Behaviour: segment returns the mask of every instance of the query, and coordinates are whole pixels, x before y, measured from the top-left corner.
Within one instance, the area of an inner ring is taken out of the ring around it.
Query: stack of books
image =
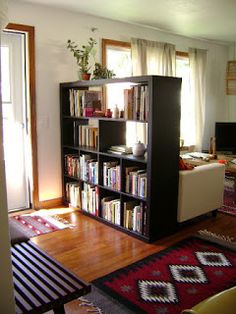
[[[118,155],[127,154],[132,154],[132,147],[128,147],[125,145],[114,145],[110,147],[108,151],[109,153],[120,154]]]

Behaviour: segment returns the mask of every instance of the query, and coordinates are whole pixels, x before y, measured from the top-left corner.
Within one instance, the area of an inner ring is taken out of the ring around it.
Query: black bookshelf
[[[92,213],[80,207],[81,212],[132,236],[136,237],[143,241],[150,242],[174,232],[177,226],[178,180],[179,147],[180,127],[180,99],[181,79],[177,78],[157,76],[142,76],[119,79],[86,81],[69,82],[60,84],[61,125],[62,178],[62,192],[64,203],[68,205],[68,188],[70,184],[80,190],[80,204],[82,199],[82,194],[90,193],[96,197],[96,213]],[[147,121],[137,121],[141,123],[148,123],[148,145],[145,157],[136,157],[132,155],[120,155],[107,152],[111,145],[125,145],[126,125],[127,121],[136,121],[131,119],[118,119],[99,117],[76,117],[70,115],[69,90],[90,90],[110,84],[122,83],[120,82],[147,86],[149,111]],[[73,166],[74,159],[82,157],[86,159],[88,154],[91,171],[97,174],[97,184],[91,184],[91,190],[82,193],[84,184],[88,184],[90,180],[81,179],[73,175],[68,175],[64,160],[68,155],[73,157],[71,162]],[[126,191],[126,169],[133,166],[141,170],[146,169],[146,196],[135,195]],[[78,129],[80,125],[87,126],[92,118],[98,128],[96,147],[82,146],[78,144]],[[145,224],[139,232],[128,228],[125,224],[129,219],[124,208],[128,203],[137,202],[142,207],[142,224]],[[120,224],[115,223],[110,220],[103,218],[102,205],[103,200],[112,196],[119,204],[120,216],[109,218],[119,220]],[[118,191],[110,186],[104,186],[104,163],[115,162],[119,168],[111,170],[120,178],[120,186]]]

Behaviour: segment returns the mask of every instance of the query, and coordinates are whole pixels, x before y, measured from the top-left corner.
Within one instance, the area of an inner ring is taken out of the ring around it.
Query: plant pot
[[[90,80],[91,73],[82,73],[80,74],[81,80]]]

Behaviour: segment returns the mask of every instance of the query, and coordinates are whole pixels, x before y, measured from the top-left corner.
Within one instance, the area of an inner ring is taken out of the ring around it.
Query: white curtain
[[[154,75],[175,76],[175,65],[176,59],[175,52],[175,46],[172,44],[147,40],[143,39],[131,38],[131,53],[132,61],[133,75]],[[131,129],[129,133],[137,135],[136,141],[139,140],[145,144],[149,144],[147,142],[148,135],[147,124],[135,124],[136,127],[134,131]]]
[[[8,23],[8,1],[6,0],[0,0],[0,31],[5,28]]]
[[[142,39],[132,38],[131,41],[131,51],[132,59],[133,75],[154,75],[175,76],[175,63],[176,58],[175,53],[176,53],[175,49],[175,45],[167,43],[146,40]]]
[[[202,49],[189,48],[190,72],[190,82],[191,96],[191,100],[193,104],[195,120],[195,151],[201,151],[202,149],[203,135],[205,123],[205,117],[206,95],[206,85],[207,51]]]

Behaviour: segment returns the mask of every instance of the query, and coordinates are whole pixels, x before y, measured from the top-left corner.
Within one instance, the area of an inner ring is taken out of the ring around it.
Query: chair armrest
[[[182,222],[184,221],[203,214],[218,208],[222,206],[223,202],[224,185],[225,167],[223,164],[215,163],[210,163],[212,164],[202,165],[197,167],[192,170],[188,171],[179,171],[179,187],[178,210],[178,222]]]

